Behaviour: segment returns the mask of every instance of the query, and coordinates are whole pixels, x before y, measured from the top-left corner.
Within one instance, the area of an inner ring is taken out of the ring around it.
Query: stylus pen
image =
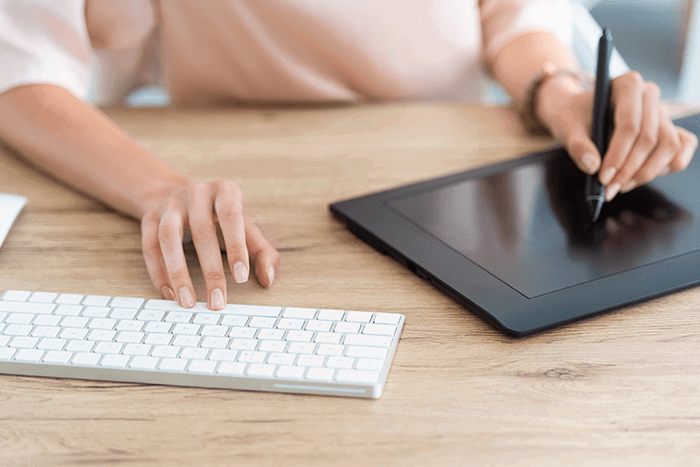
[[[612,113],[610,102],[610,82],[609,65],[612,49],[612,36],[608,28],[604,28],[599,42],[598,49],[595,88],[592,121],[592,139],[597,148],[601,158],[606,154],[611,134]],[[598,220],[603,205],[605,201],[605,187],[600,182],[597,174],[587,176],[585,188],[585,199],[590,211],[593,223]]]

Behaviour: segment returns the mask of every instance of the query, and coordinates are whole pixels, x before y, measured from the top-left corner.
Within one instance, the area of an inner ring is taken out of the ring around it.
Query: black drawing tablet
[[[563,149],[558,148],[510,161],[332,204],[329,209],[357,236],[381,252],[389,255],[509,335],[525,336],[634,303],[700,284],[700,156],[696,154],[686,171],[657,179],[648,185],[618,196],[604,207],[599,221],[592,225],[582,197],[585,177],[573,164]],[[700,130],[700,113],[675,122],[698,135]]]

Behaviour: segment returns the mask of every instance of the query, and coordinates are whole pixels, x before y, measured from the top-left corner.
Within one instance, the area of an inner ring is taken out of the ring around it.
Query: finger
[[[600,182],[604,185],[608,185],[627,158],[630,151],[638,136],[641,125],[642,115],[642,98],[643,80],[638,72],[631,72],[614,79],[611,84],[611,99],[614,104],[614,112],[613,119],[615,125],[608,150],[604,156],[599,175]]]
[[[654,151],[634,176],[633,184],[625,187],[625,190],[628,191],[638,186],[648,183],[668,169],[670,163],[680,152],[682,148],[680,137],[678,131],[669,118],[664,116],[660,128],[658,145]]]
[[[166,269],[169,281],[180,305],[186,308],[191,308],[196,303],[196,296],[188,270],[182,243],[182,234],[184,222],[182,215],[179,211],[172,209],[163,214],[158,227],[158,240],[160,244],[163,261]]]
[[[227,293],[226,280],[213,215],[213,193],[208,185],[201,183],[193,186],[190,198],[191,202],[188,210],[189,222],[193,240],[206,286],[208,307],[213,310],[220,310],[225,306]]]
[[[578,168],[585,173],[592,175],[596,173],[600,166],[601,159],[596,147],[586,131],[581,126],[572,128],[569,138],[566,142],[566,144],[569,155]]]
[[[160,244],[158,240],[158,219],[156,214],[147,214],[142,220],[141,224],[142,238],[142,250],[148,273],[150,278],[156,289],[160,291],[163,298],[170,300],[176,300],[175,295],[170,285],[164,263],[163,262]]]
[[[278,251],[272,246],[259,229],[253,222],[246,218],[245,225],[246,236],[250,253],[255,260],[257,278],[261,285],[265,287],[270,287],[274,281],[277,270],[279,266],[280,256]]]
[[[689,164],[693,157],[698,146],[698,139],[696,135],[683,128],[678,128],[678,135],[679,135],[682,148],[669,164],[669,171],[673,173],[684,170]]]
[[[230,181],[222,180],[215,183],[215,192],[214,209],[224,237],[229,265],[236,283],[243,283],[247,281],[249,276],[249,256],[246,244],[245,229],[243,215],[242,194],[238,185]]]
[[[642,99],[642,114],[640,131],[634,144],[627,158],[608,185],[607,192],[613,195],[610,199],[622,189],[623,193],[641,184],[634,178],[646,160],[650,158],[656,147],[659,139],[659,129],[661,112],[660,105],[660,89],[655,83],[647,83],[644,87]]]

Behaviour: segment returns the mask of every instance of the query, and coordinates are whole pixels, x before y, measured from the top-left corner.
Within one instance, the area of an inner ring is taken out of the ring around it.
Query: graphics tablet
[[[563,149],[556,148],[510,161],[332,204],[331,212],[357,236],[379,251],[389,255],[432,284],[509,335],[525,336],[618,308],[700,284],[700,155],[696,154],[686,171],[660,178],[647,185],[617,196],[613,201],[604,205],[599,221],[593,225],[583,198],[585,175],[577,169]],[[679,125],[697,134],[700,130],[700,114],[675,121]]]

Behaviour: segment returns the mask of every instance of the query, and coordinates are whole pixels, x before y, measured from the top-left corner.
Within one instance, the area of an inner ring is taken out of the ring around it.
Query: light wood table
[[[527,339],[509,339],[399,265],[358,240],[328,213],[330,202],[507,159],[551,144],[549,140],[526,137],[510,109],[472,106],[407,104],[357,107],[217,110],[213,111],[121,110],[110,112],[114,119],[147,149],[179,169],[200,179],[230,178],[241,184],[250,214],[283,254],[275,286],[265,291],[253,280],[242,286],[229,281],[229,302],[398,312],[406,314],[406,324],[381,400],[368,400],[10,376],[0,376],[0,465],[146,465],[150,466],[269,465],[691,465],[700,463],[700,289],[692,289]],[[0,251],[0,288],[155,297],[141,256],[139,225],[45,176],[5,149],[0,152],[0,191],[25,195],[30,201]],[[198,292],[204,289],[193,249],[187,252]]]

